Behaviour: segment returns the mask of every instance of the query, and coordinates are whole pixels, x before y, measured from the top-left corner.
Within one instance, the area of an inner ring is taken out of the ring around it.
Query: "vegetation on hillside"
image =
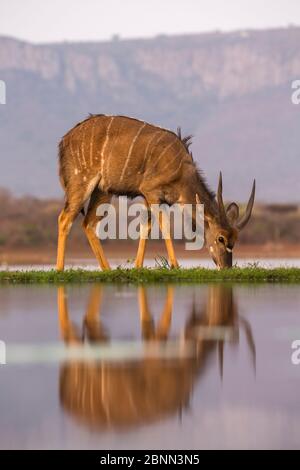
[[[7,190],[0,190],[0,253],[9,248],[43,248],[48,249],[56,246],[57,238],[57,217],[63,205],[62,200],[52,199],[39,199],[32,197],[15,198]],[[251,244],[280,243],[293,244],[300,243],[300,208],[296,205],[278,205],[260,206],[256,204],[251,221],[240,235],[240,244]],[[88,246],[79,222],[83,218],[80,216],[74,225],[70,238],[69,247],[77,249],[83,249]],[[181,243],[178,239],[175,243]]]

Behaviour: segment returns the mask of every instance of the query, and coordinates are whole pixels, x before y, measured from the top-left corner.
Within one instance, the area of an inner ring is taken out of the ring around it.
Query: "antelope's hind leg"
[[[82,225],[90,245],[95,256],[99,264],[102,269],[110,269],[110,266],[106,258],[101,244],[96,234],[96,227],[97,223],[101,220],[101,216],[97,216],[97,210],[100,204],[109,203],[111,200],[111,195],[106,194],[102,192],[97,188],[92,193],[87,212]]]
[[[57,270],[62,271],[64,270],[65,261],[65,257],[66,241],[72,225],[75,219],[80,211],[82,206],[79,202],[71,206],[67,201],[65,206],[59,216],[58,221],[58,236],[57,259]]]

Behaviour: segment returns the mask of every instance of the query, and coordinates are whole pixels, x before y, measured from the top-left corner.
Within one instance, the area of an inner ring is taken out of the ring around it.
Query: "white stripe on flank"
[[[77,167],[79,171],[82,169],[82,168],[79,156],[79,151],[77,147],[76,151],[75,153],[73,147],[72,142],[72,138],[70,141],[70,149],[71,157],[76,165],[75,158],[77,162]]]
[[[109,182],[109,163],[115,146],[120,136],[120,131],[122,128],[122,122],[118,130],[115,134],[116,134],[112,141],[110,148],[110,151],[106,158],[106,165],[107,166],[103,165],[103,181],[104,179],[107,185]]]
[[[120,183],[123,179],[125,174],[129,161],[133,149],[137,139],[142,131],[146,125],[145,121],[142,126],[139,129],[137,133],[133,139],[129,149],[128,153],[123,169],[122,174],[121,172]]]
[[[149,149],[151,144],[158,133],[161,133],[161,130],[158,131],[153,133],[152,138],[150,138],[146,147],[144,155],[143,163],[142,167],[144,170],[145,166]],[[143,182],[145,175],[145,170],[144,173],[144,174],[140,184]]]
[[[171,164],[176,161],[177,158],[181,153],[183,149],[181,147],[180,149],[175,155],[172,161],[171,160]],[[167,164],[168,165],[165,165],[161,171],[164,172],[165,168],[166,170],[167,168],[170,164],[169,160]],[[182,163],[182,159],[181,158],[180,163],[178,169]]]
[[[150,153],[149,157],[150,159],[152,155],[156,145],[158,145],[158,144],[160,141],[165,135],[163,131],[164,130],[160,131],[161,133],[161,134],[156,143],[154,147]]]
[[[114,116],[112,116],[106,130],[106,134],[105,138],[101,151],[101,173],[102,183],[103,181],[103,172],[104,158],[104,154],[107,144],[109,135],[109,131],[111,127],[112,123],[114,119]]]
[[[150,146],[157,134],[161,132],[160,130],[156,132],[155,132],[150,140],[149,140],[145,150],[144,157],[144,163],[145,163]]]
[[[92,161],[93,157],[93,145],[94,137],[95,123],[95,119],[92,125],[91,137],[90,144],[90,165],[92,165],[93,159]]]
[[[82,168],[82,163],[80,157],[80,153],[79,148],[77,145],[77,150],[76,152],[78,164],[80,168],[81,171],[83,167]]]
[[[87,168],[86,167],[86,162],[84,154],[84,143],[82,140],[81,145],[81,152],[83,167]]]
[[[176,136],[174,140],[174,141],[170,143],[167,147],[164,148],[157,160],[156,163],[157,164],[158,162],[167,151],[176,141],[177,143],[178,138]]]
[[[175,179],[175,176],[176,178],[177,173],[182,166],[183,162],[183,161],[182,159],[179,163],[179,166],[168,175],[169,181],[172,181],[173,175]]]
[[[172,181],[173,179],[177,177],[177,174],[180,169],[181,168],[183,163],[183,159],[180,159],[179,164],[179,166],[170,173],[168,173],[168,181]],[[175,161],[182,151],[183,149],[181,148],[176,154],[171,164]],[[165,171],[169,165],[169,163],[161,170],[160,174],[165,174]]]
[[[85,124],[82,124],[81,129],[81,144],[80,146],[81,150],[81,154],[83,166],[84,167],[86,168],[87,164],[86,166],[86,161],[84,153],[84,128]]]

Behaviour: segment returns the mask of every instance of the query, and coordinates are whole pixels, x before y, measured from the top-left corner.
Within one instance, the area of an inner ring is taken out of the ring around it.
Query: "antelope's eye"
[[[224,244],[225,241],[223,236],[219,236],[218,239],[219,242]]]

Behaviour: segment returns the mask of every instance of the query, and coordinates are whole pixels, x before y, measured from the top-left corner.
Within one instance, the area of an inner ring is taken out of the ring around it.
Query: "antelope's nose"
[[[231,268],[232,266],[232,249],[229,253],[228,250],[226,250],[226,266],[227,268]]]

